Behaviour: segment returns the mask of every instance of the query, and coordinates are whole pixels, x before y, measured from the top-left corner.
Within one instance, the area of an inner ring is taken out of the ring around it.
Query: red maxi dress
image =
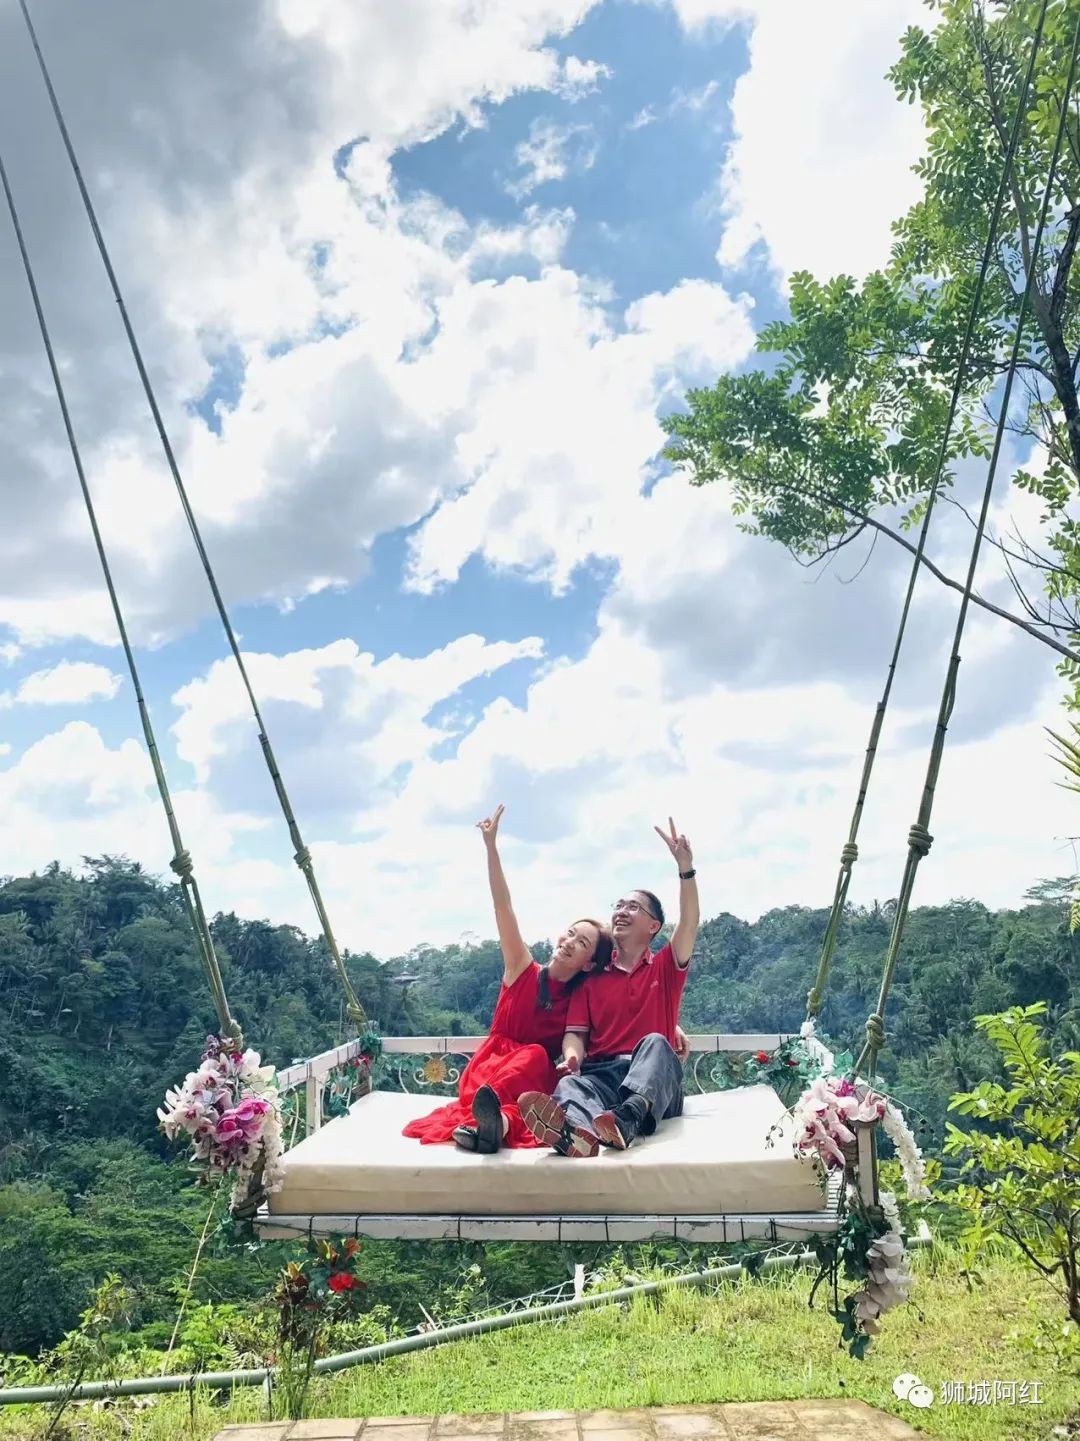
[[[546,977],[551,1007],[543,1008],[540,998],[541,967],[533,961],[510,986],[502,985],[489,1033],[466,1067],[458,1082],[458,1098],[407,1124],[402,1134],[428,1144],[452,1141],[455,1127],[475,1124],[471,1105],[478,1089],[486,1084],[496,1092],[509,1125],[502,1144],[509,1147],[536,1147],[540,1145],[522,1121],[516,1101],[527,1090],[551,1094],[557,1082],[553,1059],[561,1054],[569,997],[567,985]]]

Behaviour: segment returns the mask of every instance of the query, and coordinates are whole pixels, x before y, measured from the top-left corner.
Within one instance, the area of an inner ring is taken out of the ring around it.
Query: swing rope
[[[812,1021],[819,1015],[847,901],[853,867],[859,856],[857,841],[865,803],[898,664],[917,580],[921,569],[930,523],[949,457],[949,441],[957,411],[986,280],[997,239],[1009,177],[1018,144],[1022,119],[1025,113],[1049,2],[1044,0],[1017,111],[1012,128],[966,327],[933,477],[911,569],[884,688],[874,714],[848,837],[843,847],[833,900],[823,941],[816,978],[807,998],[806,1019]]]
[[[1080,43],[1080,17],[1073,35],[1069,66],[1052,157],[1032,246],[993,446],[945,680],[917,819],[909,829],[907,855],[876,1008],[866,1020],[866,1041],[853,1070],[856,1074],[866,1071],[872,1081],[879,1054],[885,1043],[884,1014],[904,933],[915,878],[920,861],[928,854],[933,840],[929,827],[948,725],[954,707],[961,646],[981,547],[985,532],[1028,310],[1067,123]]]
[[[304,875],[335,970],[345,994],[346,1010],[351,1022],[359,1029],[366,1025],[367,1017],[349,977],[328,914],[315,873],[312,855],[301,834],[229,616],[204,544],[122,294],[38,39],[26,1],[18,1],[43,79],[50,103],[120,316],[167,463],[231,650],[237,666],[258,728],[258,738],[294,850],[294,860]]]
[[[191,854],[184,845],[119,601],[77,442],[62,381],[8,175],[0,153],[0,179],[25,272],[75,468],[138,705],[143,732],[170,833],[174,852],[170,865],[178,877],[184,905],[194,933],[202,965],[214,999],[220,1033],[233,1049],[243,1049],[242,1029],[231,1014],[220,969],[195,875]]]

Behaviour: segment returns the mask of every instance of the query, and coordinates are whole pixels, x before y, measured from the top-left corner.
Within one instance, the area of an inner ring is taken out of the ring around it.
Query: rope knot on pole
[[[910,828],[908,836],[908,846],[923,858],[929,853],[933,842],[933,837],[929,832],[926,826],[916,821]]]
[[[294,853],[294,859],[296,863],[301,870],[306,871],[312,866],[312,857],[308,846],[302,846]]]
[[[807,1019],[811,1020],[816,1018],[820,1011],[823,998],[819,987],[816,985],[808,991],[807,1002]]]
[[[849,870],[858,859],[859,853],[857,844],[854,842],[848,842],[843,847],[841,853],[841,865]]]
[[[177,851],[170,862],[170,867],[179,878],[182,883],[191,879],[193,874],[193,862],[190,852],[185,849]]]
[[[867,1018],[866,1025],[867,1044],[874,1056],[883,1048],[886,1037],[884,1029],[883,1018],[880,1013],[874,1012]]]

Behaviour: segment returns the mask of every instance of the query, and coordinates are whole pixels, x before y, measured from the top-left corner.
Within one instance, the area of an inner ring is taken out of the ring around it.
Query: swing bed
[[[238,1212],[253,1217],[265,1237],[330,1233],[409,1239],[577,1241],[640,1241],[655,1237],[687,1241],[797,1240],[835,1230],[842,1186],[854,1186],[868,1208],[878,1205],[875,1125],[859,1125],[842,1170],[827,1183],[810,1161],[794,1153],[791,1119],[775,1091],[761,1084],[687,1097],[685,1112],[642,1145],[575,1162],[538,1150],[503,1151],[487,1157],[404,1139],[400,1128],[431,1105],[432,1093],[410,1094],[407,1079],[455,1078],[445,1060],[470,1055],[481,1038],[384,1037],[381,1058],[397,1065],[394,1088],[367,1090],[341,1115],[323,1125],[323,1094],[334,1073],[360,1056],[363,1043],[355,1039],[279,1073],[283,1093],[303,1093],[303,1139],[286,1151],[283,1188],[269,1198],[254,1189]],[[1078,23],[1054,156],[1035,236],[1003,399],[916,820],[911,828],[877,1003],[866,1021],[865,1042],[849,1074],[872,1082],[885,1038],[884,1014],[905,930],[916,871],[931,847],[930,822],[939,768],[955,697],[961,645],[1069,103],[1080,35]],[[343,961],[304,841],[186,491],[93,206],[26,6],[18,2],[176,490],[252,711],[264,760],[344,995],[348,1023],[360,1034],[369,1025]],[[0,177],[74,464],[129,671],[173,849],[172,861],[224,1038],[242,1047],[242,1029],[231,1012],[190,855],[184,846],[119,602],[12,190],[0,155]],[[1010,136],[937,459],[881,700],[874,713],[857,796],[806,1014],[811,1022],[819,1015],[855,862],[860,822],[934,506],[950,455],[950,438],[1002,214],[1008,176],[1030,90],[1047,7],[1045,0]],[[693,1036],[688,1079],[690,1090],[710,1058],[775,1047],[787,1038],[778,1034]]]
[[[385,1037],[381,1047],[401,1078],[398,1091],[368,1090],[343,1115],[322,1124],[322,1104],[328,1076],[358,1057],[363,1045],[357,1040],[279,1073],[282,1090],[304,1089],[305,1139],[286,1153],[284,1185],[261,1206],[255,1221],[263,1237],[327,1234],[409,1239],[637,1242],[654,1238],[715,1243],[798,1240],[835,1229],[840,1175],[835,1173],[826,1190],[812,1162],[794,1154],[791,1120],[774,1088],[760,1084],[686,1096],[684,1115],[664,1123],[649,1140],[625,1151],[606,1150],[591,1160],[571,1160],[542,1149],[503,1149],[488,1157],[465,1152],[452,1145],[424,1145],[401,1134],[404,1124],[432,1109],[432,1096],[422,1085],[433,1061],[470,1056],[484,1038]],[[691,1036],[687,1087],[702,1083],[710,1058],[776,1047],[786,1038],[777,1034]],[[877,1204],[873,1126],[860,1127],[851,1168],[867,1204]],[[420,1082],[419,1094],[403,1088]]]

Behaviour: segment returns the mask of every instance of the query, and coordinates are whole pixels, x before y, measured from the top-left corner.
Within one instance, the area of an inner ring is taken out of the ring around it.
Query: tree
[[[989,455],[989,423],[1013,343],[1028,267],[1034,266],[1033,294],[1017,375],[1023,403],[1010,409],[1009,427],[1045,451],[1045,465],[1015,470],[1011,484],[1042,500],[1047,538],[992,536],[1013,581],[1016,601],[1012,611],[976,601],[1056,650],[1074,687],[1080,679],[1080,397],[1080,307],[1072,275],[1080,229],[1080,115],[1070,110],[1043,247],[1034,255],[1034,231],[1069,76],[1076,7],[1050,5],[1031,89],[1024,94],[1025,75],[1042,5],[1034,0],[937,0],[938,25],[932,33],[914,26],[902,37],[900,59],[889,74],[900,100],[922,105],[928,135],[926,155],[915,168],[924,183],[923,197],[895,224],[890,263],[860,282],[847,275],[821,281],[803,271],[791,279],[790,318],[765,327],[757,340],[765,365],[687,394],[688,413],[666,417],[667,456],[698,485],[725,481],[744,530],[779,541],[805,564],[819,564],[868,531],[914,551],[908,532],[922,520],[933,480],[1013,121],[1022,106],[1018,145],[1007,171],[1003,210],[948,444],[940,497],[957,506],[950,489],[959,460]],[[924,560],[937,579],[957,589],[962,583]]]
[[[950,1122],[944,1146],[945,1155],[964,1157],[963,1180],[951,1197],[971,1218],[966,1239],[974,1250],[996,1235],[1007,1238],[1056,1294],[1074,1326],[1080,1326],[1080,1052],[1066,1052],[1056,1059],[1051,1058],[1041,1024],[1047,1008],[1038,1003],[1027,1007],[1014,1007],[1000,1014],[976,1016],[976,1025],[998,1048],[1009,1082],[981,1081],[973,1090],[953,1096],[949,1107],[985,1129],[964,1132]]]

